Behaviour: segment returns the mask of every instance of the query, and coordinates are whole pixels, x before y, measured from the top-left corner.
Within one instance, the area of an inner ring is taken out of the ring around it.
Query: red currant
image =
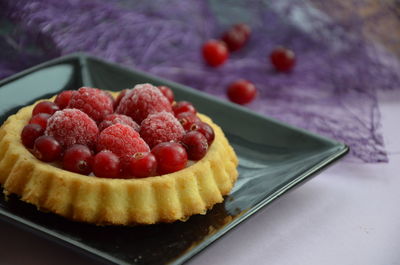
[[[71,98],[73,91],[71,90],[66,90],[57,95],[54,102],[61,110],[67,107]]]
[[[206,154],[208,149],[208,145],[206,137],[201,133],[197,131],[190,131],[182,138],[182,142],[187,151],[188,157],[190,160],[194,160],[196,161],[202,159]]]
[[[128,93],[129,89],[125,89],[121,91],[116,99],[114,103],[114,109],[116,109],[120,102],[123,97]]]
[[[103,150],[95,155],[93,161],[93,172],[97,177],[106,178],[118,178],[118,177],[120,173],[120,162],[119,158],[115,154],[110,151],[106,150]]]
[[[132,159],[129,164],[130,175],[136,178],[143,178],[148,177],[155,174],[155,173],[157,169],[157,163],[156,158],[152,153],[148,152],[147,153],[137,152],[132,158]]]
[[[173,92],[169,87],[165,86],[158,86],[158,87],[164,96],[168,99],[171,104],[174,102],[174,94]]]
[[[40,160],[46,162],[52,162],[58,160],[61,156],[62,149],[60,144],[53,137],[49,136],[39,136],[35,141],[33,154]]]
[[[245,104],[249,103],[255,98],[256,94],[256,88],[253,83],[250,82],[246,80],[240,80],[233,82],[228,88],[227,93],[228,97],[231,101],[236,103],[239,104]]]
[[[92,161],[93,159],[92,154],[90,150],[87,146],[83,145],[76,144],[67,149],[66,151],[63,158],[63,168],[72,172],[87,175],[91,172],[92,168]]]
[[[293,51],[282,47],[279,47],[272,51],[270,55],[270,60],[276,70],[282,72],[289,72],[294,67],[296,60],[295,55]]]
[[[232,52],[238,50],[243,47],[246,42],[248,41],[250,34],[250,29],[247,25],[243,24],[237,24],[230,29],[226,32],[223,34],[222,39],[227,46],[230,52],[231,51]]]
[[[37,124],[41,126],[41,127],[45,129],[47,126],[47,121],[51,116],[50,114],[44,113],[40,113],[38,114],[37,114],[30,119],[29,124]]]
[[[191,126],[190,130],[193,131],[197,131],[203,134],[206,137],[209,147],[215,138],[215,134],[213,129],[211,126],[204,122],[196,122]]]
[[[180,101],[173,105],[173,111],[175,116],[176,116],[181,113],[186,112],[190,112],[196,115],[197,111],[193,105],[192,103],[185,101]]]
[[[156,158],[157,162],[157,172],[160,174],[166,174],[178,171],[182,169],[186,166],[187,160],[187,153],[185,149],[181,144],[173,142],[164,142],[155,146],[152,150],[152,152]]]
[[[39,137],[43,135],[44,131],[44,128],[41,126],[37,124],[27,124],[23,129],[21,133],[21,140],[23,144],[26,148],[33,148],[35,140]]]
[[[213,40],[209,40],[211,41],[208,41],[203,45],[202,50],[203,56],[206,62],[211,66],[216,67],[221,65],[227,60],[228,56],[228,50],[225,43],[221,41]]]
[[[191,125],[196,122],[200,121],[200,120],[197,115],[191,112],[180,112],[176,117],[186,131],[189,130],[190,130]]]
[[[32,112],[32,116],[34,116],[40,113],[46,113],[51,115],[53,114],[60,109],[55,103],[48,101],[41,101],[43,102],[39,102],[34,108]]]

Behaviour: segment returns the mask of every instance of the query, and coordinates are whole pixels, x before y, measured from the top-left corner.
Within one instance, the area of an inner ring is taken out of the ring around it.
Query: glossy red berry
[[[75,144],[66,150],[63,159],[63,168],[66,170],[77,173],[87,175],[92,171],[93,156],[90,150],[87,146],[78,144]]]
[[[187,151],[188,157],[190,160],[194,160],[196,161],[202,159],[206,154],[208,149],[208,145],[206,137],[201,133],[197,131],[190,131],[183,137],[182,142],[183,146],[185,147]]]
[[[221,41],[213,40],[209,40],[203,45],[202,49],[202,53],[204,58],[208,65],[215,67],[222,65],[227,59],[228,57],[228,50],[225,43]]]
[[[73,91],[71,90],[66,90],[57,95],[57,96],[54,101],[54,102],[61,110],[67,107],[70,101]]]
[[[181,124],[183,128],[187,131],[190,130],[191,127],[193,123],[200,121],[199,117],[195,114],[191,112],[181,112],[183,113],[179,113],[176,117]]]
[[[51,115],[53,114],[60,109],[55,103],[48,101],[41,101],[43,102],[39,102],[34,108],[32,112],[32,116],[34,116],[40,113],[46,113]]]
[[[241,79],[241,80],[236,81],[229,85],[227,92],[228,97],[231,101],[236,103],[239,104],[245,104],[249,103],[254,100],[254,99],[256,95],[256,88],[253,83],[250,82],[246,80]]]
[[[203,134],[206,137],[209,147],[215,138],[215,134],[213,129],[209,124],[199,121],[201,122],[196,122],[191,126],[190,130],[193,131],[197,131]]]
[[[230,52],[236,51],[243,47],[248,40],[250,35],[250,29],[247,25],[243,24],[238,24],[236,25],[235,25],[226,32],[223,34],[222,39],[227,46]]]
[[[49,136],[40,136],[35,140],[33,153],[35,157],[42,161],[47,162],[51,162],[56,161],[60,159],[62,150],[61,146],[53,137]]]
[[[172,108],[175,116],[176,116],[181,113],[186,112],[190,112],[196,115],[197,111],[193,105],[193,104],[187,101],[179,101],[181,102],[177,102]]]
[[[40,113],[34,116],[30,119],[29,124],[36,124],[40,125],[43,129],[46,129],[47,125],[47,121],[51,116],[50,114],[44,113]]]
[[[178,171],[182,169],[186,166],[187,160],[187,153],[185,149],[181,144],[173,142],[164,142],[155,146],[152,150],[152,152],[156,158],[157,162],[157,174],[166,174]]]
[[[168,99],[171,104],[174,102],[174,94],[173,92],[169,87],[165,86],[158,86],[158,87],[164,96]]]
[[[237,24],[232,27],[235,30],[243,33],[247,39],[249,39],[251,34],[251,29],[247,24],[241,23],[239,24]]]
[[[44,134],[44,128],[41,126],[37,124],[27,124],[23,129],[21,133],[21,140],[23,144],[26,148],[32,148],[34,147],[34,143],[36,139]]]
[[[277,71],[284,72],[289,72],[294,67],[296,60],[295,55],[293,51],[282,47],[279,47],[272,51],[270,55],[270,60],[272,64]]]
[[[120,173],[120,162],[119,158],[115,154],[110,151],[107,150],[103,150],[95,155],[93,161],[93,172],[97,177],[106,178],[118,178]]]
[[[150,152],[138,152],[133,156],[131,162],[130,160],[129,167],[130,175],[136,178],[143,178],[151,176],[155,174],[157,169],[157,164],[156,157]]]

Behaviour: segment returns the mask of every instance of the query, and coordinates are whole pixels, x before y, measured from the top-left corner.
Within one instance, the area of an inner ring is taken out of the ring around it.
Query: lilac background
[[[354,13],[340,19],[318,10],[308,0],[287,1],[164,1],[160,0],[151,2],[118,0],[109,1],[45,0],[38,1],[3,0],[0,4],[0,77],[5,77],[42,61],[73,52],[82,51],[188,85],[224,99],[226,86],[236,79],[245,78],[254,82],[259,89],[259,98],[246,107],[261,113],[336,139],[351,146],[351,159],[367,162],[386,162],[387,158],[380,130],[380,115],[376,91],[400,88],[400,67],[397,58],[365,34],[364,26],[371,21]],[[231,23],[246,22],[253,28],[251,40],[244,49],[232,55],[225,65],[216,69],[205,66],[200,54],[200,48],[203,42],[211,38],[217,38]],[[277,45],[288,46],[296,52],[298,60],[297,68],[290,74],[275,73],[267,61],[267,55]],[[329,1],[314,1],[323,10],[340,11],[341,6]],[[384,16],[393,11],[391,6],[386,6],[373,16]]]

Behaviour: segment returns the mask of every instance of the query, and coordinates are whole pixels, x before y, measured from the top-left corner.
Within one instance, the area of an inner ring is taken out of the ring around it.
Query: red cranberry
[[[228,50],[225,43],[221,41],[213,40],[209,40],[211,41],[208,41],[203,45],[202,50],[203,56],[206,62],[211,66],[216,67],[221,65],[227,60],[228,56]]]
[[[93,159],[92,154],[90,150],[87,146],[83,145],[75,144],[66,150],[66,151],[63,158],[63,168],[69,171],[81,174],[87,175],[91,172],[92,168],[92,161]]]
[[[182,169],[186,166],[187,160],[187,153],[185,149],[181,144],[173,142],[164,142],[155,146],[152,150],[152,152],[156,158],[157,162],[157,172],[160,174],[166,174],[178,171]]]
[[[21,140],[23,144],[26,148],[33,148],[35,140],[39,137],[43,135],[44,131],[44,128],[41,126],[37,124],[27,124],[23,129],[21,133]]]
[[[251,29],[247,24],[241,23],[239,24],[237,24],[233,26],[233,29],[237,31],[241,32],[245,35],[246,39],[249,39],[251,33]]]
[[[176,117],[186,131],[189,130],[190,130],[191,125],[196,122],[200,121],[200,120],[197,115],[191,112],[180,112]]]
[[[181,113],[186,112],[190,112],[196,115],[197,111],[193,105],[192,103],[185,101],[181,101],[179,102],[178,102],[174,105],[173,106],[174,115],[176,116]]]
[[[165,86],[158,86],[158,87],[164,96],[168,99],[171,104],[174,102],[174,94],[173,92],[169,87]]]
[[[106,178],[118,178],[118,177],[120,173],[120,162],[118,156],[117,156],[113,153],[112,152],[107,150],[104,150],[96,154],[93,160],[93,172],[97,177]]]
[[[47,121],[51,116],[50,114],[44,113],[40,113],[34,116],[30,119],[29,124],[37,124],[41,126],[41,127],[45,129],[47,126]]]
[[[282,47],[279,47],[272,51],[271,55],[270,53],[270,58],[271,62],[276,70],[282,72],[289,72],[294,67],[296,60],[295,55],[293,51]]]
[[[61,110],[67,107],[70,101],[73,91],[71,90],[66,90],[57,95],[54,102]]]
[[[250,33],[250,29],[247,25],[243,24],[237,24],[223,34],[222,39],[227,46],[230,52],[231,51],[232,52],[238,50],[243,47],[249,38]]]
[[[46,113],[51,115],[53,114],[60,109],[55,103],[48,101],[42,101],[35,106],[32,112],[32,116],[34,116],[40,113]]]
[[[143,178],[148,177],[155,174],[155,173],[157,169],[157,163],[156,158],[153,154],[149,152],[145,153],[141,152],[138,152],[133,156],[131,162],[130,160],[129,167],[130,175],[136,178]]]
[[[52,162],[58,160],[61,156],[62,149],[61,146],[53,137],[49,136],[39,136],[35,141],[33,154],[40,160],[46,162]]]
[[[116,109],[119,104],[121,100],[126,94],[129,90],[130,89],[125,89],[121,91],[118,96],[114,102],[114,110]]]
[[[206,154],[208,149],[208,145],[206,137],[201,133],[197,131],[189,131],[188,133],[183,136],[182,142],[187,151],[188,157],[190,160],[194,160],[196,161],[202,159]]]
[[[228,97],[231,101],[236,103],[239,104],[246,104],[250,102],[255,98],[256,94],[256,88],[253,83],[250,82],[246,80],[240,80],[233,82],[228,88],[227,93]]]
[[[197,131],[203,134],[206,137],[209,147],[214,140],[215,136],[215,134],[213,129],[211,126],[204,122],[196,122],[191,126],[190,130],[193,131]]]

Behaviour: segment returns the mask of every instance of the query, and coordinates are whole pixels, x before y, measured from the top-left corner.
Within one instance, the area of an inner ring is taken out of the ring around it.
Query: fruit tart
[[[175,102],[173,92],[166,86],[157,87],[150,84],[138,84],[132,89],[125,89],[119,93],[109,92],[94,88],[82,87],[73,91],[65,91],[48,100],[42,100],[19,110],[15,115],[10,116],[0,128],[0,181],[5,195],[16,194],[24,201],[35,205],[39,210],[52,212],[72,220],[100,225],[117,225],[150,224],[183,220],[195,214],[203,214],[214,205],[223,201],[223,196],[230,192],[237,178],[237,157],[220,127],[205,115],[198,113],[194,105],[187,101]]]

